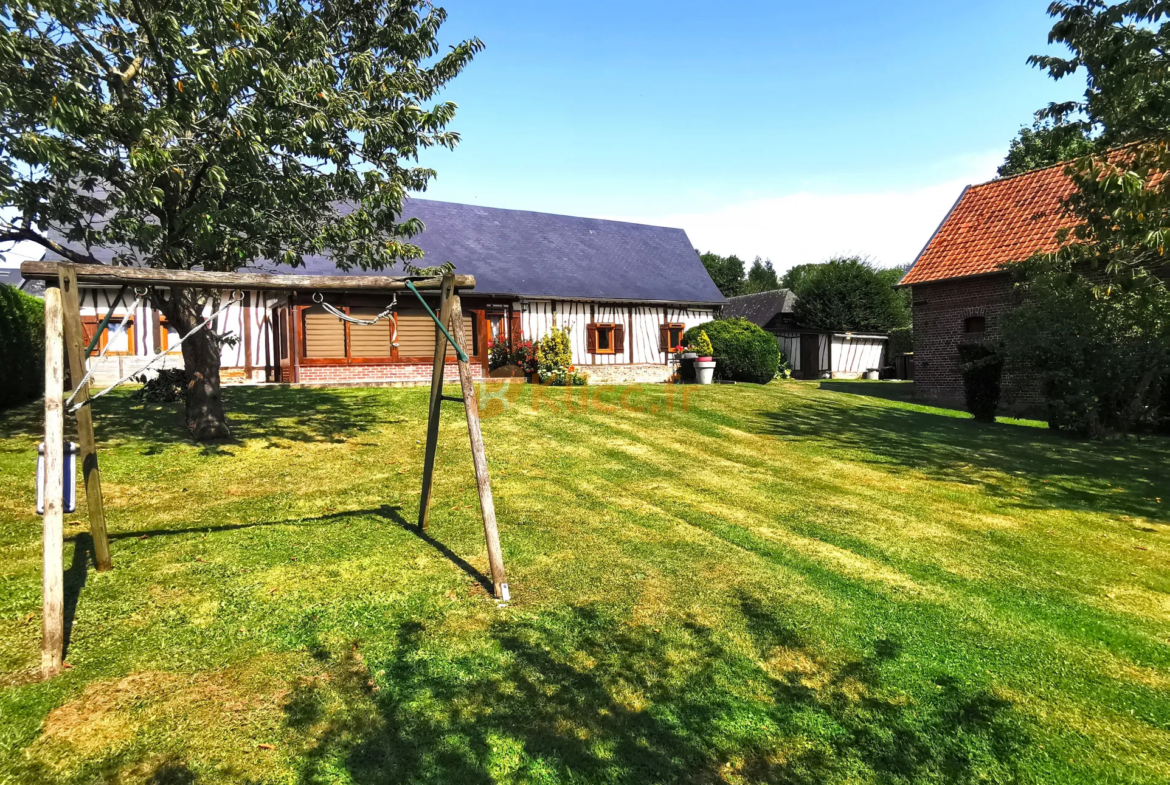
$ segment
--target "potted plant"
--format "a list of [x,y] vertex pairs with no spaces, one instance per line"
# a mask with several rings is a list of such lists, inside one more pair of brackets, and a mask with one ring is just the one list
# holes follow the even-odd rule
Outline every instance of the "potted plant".
[[702,385],[712,384],[716,362],[713,358],[713,348],[710,340],[705,331],[700,331],[692,347],[697,356],[694,363],[696,382]]

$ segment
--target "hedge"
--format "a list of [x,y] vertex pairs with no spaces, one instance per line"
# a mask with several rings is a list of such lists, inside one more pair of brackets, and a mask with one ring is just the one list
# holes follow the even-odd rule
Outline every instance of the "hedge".
[[987,344],[959,344],[958,351],[967,409],[977,421],[994,423],[1001,395],[1001,380],[1004,363],[1003,354],[999,347]]
[[780,364],[781,349],[778,340],[771,334],[743,318],[715,320],[686,330],[683,341],[687,345],[693,345],[702,331],[706,333],[713,347],[713,356],[716,361],[715,378],[720,379],[765,384],[776,376]]
[[42,397],[44,388],[44,309],[42,301],[7,285],[0,285],[0,411]]

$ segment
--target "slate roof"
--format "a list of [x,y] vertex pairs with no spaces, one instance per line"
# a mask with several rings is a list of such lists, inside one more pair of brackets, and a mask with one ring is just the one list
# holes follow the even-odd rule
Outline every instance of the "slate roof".
[[777,316],[783,314],[791,314],[796,302],[796,295],[787,288],[728,298],[721,313],[727,318],[742,317],[761,327],[768,325]]
[[[405,204],[403,216],[422,219],[427,229],[410,241],[425,251],[420,267],[453,262],[457,273],[476,275],[476,294],[573,299],[705,304],[718,305],[725,301],[708,274],[683,229],[410,198]],[[258,271],[314,275],[387,275],[387,271],[338,271],[328,256],[314,256],[305,258],[305,266],[293,269],[261,261],[252,266]],[[113,252],[94,254],[106,262]]]
[[1074,224],[1074,219],[1063,211],[1062,203],[1076,187],[1064,173],[1067,164],[1058,165],[967,188],[899,284],[906,285],[993,273],[1003,264],[1023,261],[1036,253],[1048,253],[1058,249],[1057,230]]

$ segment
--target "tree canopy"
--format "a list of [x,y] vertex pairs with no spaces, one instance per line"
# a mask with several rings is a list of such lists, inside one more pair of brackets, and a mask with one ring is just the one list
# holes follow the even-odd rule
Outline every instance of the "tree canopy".
[[[405,194],[425,189],[435,172],[417,165],[418,151],[429,146],[454,147],[460,137],[447,129],[456,107],[435,97],[483,47],[478,39],[464,40],[442,54],[438,35],[446,13],[423,0],[172,0],[19,0],[0,4],[0,216],[0,241],[34,241],[75,262],[90,262],[94,246],[119,249],[117,261],[174,269],[235,270],[259,258],[298,267],[307,254],[329,254],[339,268],[379,269],[422,255],[408,239],[422,228],[417,221],[399,221]],[[182,346],[187,372],[201,381],[188,396],[188,420],[203,437],[228,435],[218,400],[219,357],[215,337],[203,331]],[[170,299],[154,301],[176,328],[185,331],[198,323],[195,293],[178,289]]]
[[699,255],[701,260],[716,286],[725,297],[734,297],[744,293],[745,279],[745,266],[743,261],[734,255],[724,257],[713,252],[708,252]]
[[833,259],[823,264],[806,266],[793,280],[797,300],[793,315],[800,325],[816,329],[885,332],[909,325],[910,309],[906,298],[893,288],[902,275],[899,269],[879,269],[867,260],[853,257]]
[[745,262],[735,255],[724,256],[711,252],[700,254],[701,260],[716,286],[725,297],[731,297],[778,289],[780,284],[772,262],[757,256],[745,273]]
[[1078,125],[1058,124],[1052,120],[1038,117],[1031,127],[1022,127],[1017,137],[1011,143],[1005,160],[998,170],[998,177],[1007,177],[1077,159],[1093,151],[1095,144],[1086,134],[1084,128]]

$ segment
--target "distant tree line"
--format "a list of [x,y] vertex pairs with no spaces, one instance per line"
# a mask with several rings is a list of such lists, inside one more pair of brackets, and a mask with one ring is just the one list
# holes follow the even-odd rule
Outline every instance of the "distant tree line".
[[771,261],[757,256],[749,268],[746,268],[745,262],[735,255],[725,256],[710,252],[700,254],[700,258],[716,286],[725,297],[731,297],[779,289],[781,286]]

